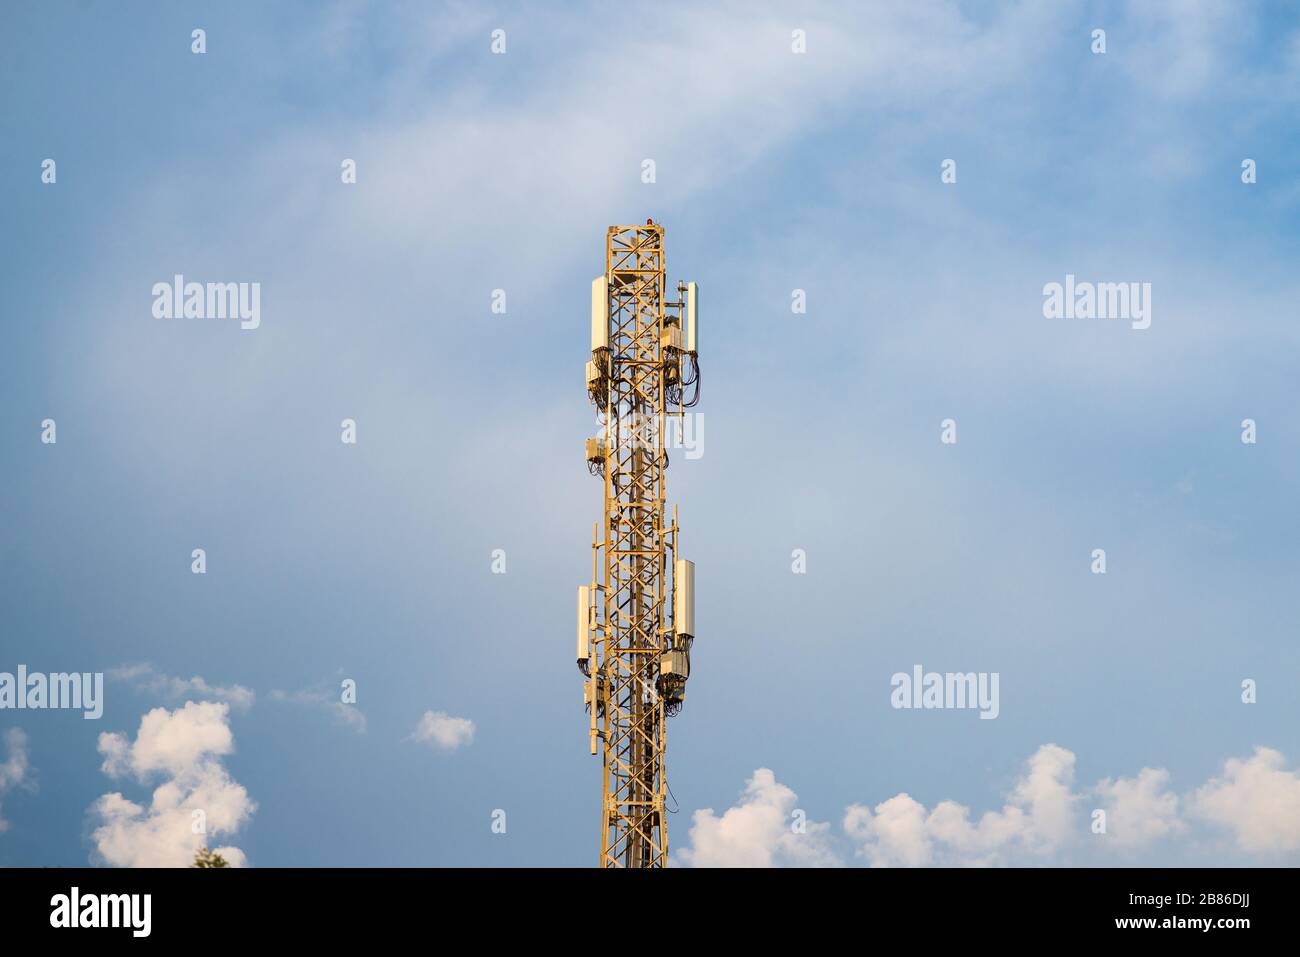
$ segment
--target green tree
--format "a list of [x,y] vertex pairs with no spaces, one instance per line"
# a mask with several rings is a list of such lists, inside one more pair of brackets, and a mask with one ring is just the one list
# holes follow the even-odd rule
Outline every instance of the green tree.
[[211,851],[206,846],[199,849],[196,854],[194,862],[191,866],[195,868],[227,868],[231,865],[220,855]]

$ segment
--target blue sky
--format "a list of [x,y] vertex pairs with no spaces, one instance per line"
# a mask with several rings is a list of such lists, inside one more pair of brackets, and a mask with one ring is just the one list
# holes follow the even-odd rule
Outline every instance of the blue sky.
[[[0,712],[0,865],[121,864],[100,846],[106,793],[146,806],[159,783],[217,789],[243,810],[213,844],[238,848],[250,865],[587,865],[595,862],[600,790],[572,655],[573,587],[586,580],[600,490],[584,469],[581,441],[597,427],[583,390],[589,280],[602,268],[605,227],[652,217],[666,225],[669,277],[701,283],[704,456],[675,459],[668,478],[697,574],[698,637],[686,710],[670,724],[669,781],[681,808],[668,827],[678,863],[1296,863],[1300,852],[1297,541],[1300,194],[1300,17],[1282,3],[723,5],[707,10],[415,4],[169,4],[152,10],[89,2],[8,8],[0,34],[2,252],[0,671],[117,671],[98,722],[68,711]],[[151,288],[174,276],[261,283],[261,326],[153,318]],[[890,677],[919,663],[929,670],[1000,674],[1000,716],[890,708]],[[1043,286],[1066,278],[1152,284],[1152,324],[1043,318]],[[166,814],[116,820],[132,847],[176,853]],[[149,763],[141,719],[156,708],[192,761]],[[472,721],[473,739],[445,748],[414,734],[426,711]],[[343,678],[356,680],[358,720],[334,704]],[[115,776],[105,770],[120,742],[136,748]],[[1111,833],[1091,834],[1092,809],[1108,809]],[[341,419],[359,423],[355,447],[339,442]],[[507,313],[489,311],[492,289],[507,290]],[[806,550],[807,574],[791,574],[791,550]],[[57,444],[40,442],[43,419],[57,420]],[[209,570],[191,575],[191,550],[202,547]],[[957,421],[957,444],[939,442],[945,418]],[[1258,442],[1241,443],[1242,419],[1257,421]],[[357,161],[356,185],[340,182],[343,159]],[[1094,548],[1106,549],[1107,574],[1090,572]],[[192,29],[206,30],[207,53],[191,53]],[[492,30],[506,30],[506,54],[491,54]]]

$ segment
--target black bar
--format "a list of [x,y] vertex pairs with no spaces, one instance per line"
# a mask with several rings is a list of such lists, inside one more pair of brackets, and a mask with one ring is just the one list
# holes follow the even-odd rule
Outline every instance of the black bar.
[[[618,905],[611,891],[620,886],[661,898],[663,947],[690,935],[696,924],[714,940],[718,933],[761,940],[777,933],[845,932],[860,937],[865,948],[903,934],[921,949],[944,940],[977,944],[1037,934],[1041,942],[1061,945],[1099,937],[1179,947],[1200,941],[1220,946],[1292,937],[1295,921],[1294,869],[1196,869],[782,870],[671,870],[639,873],[557,869],[350,869],[124,870],[47,868],[0,871],[0,930],[7,944],[31,937],[119,940],[130,945],[139,940],[237,947],[282,940],[296,945],[366,943],[434,932],[443,947],[467,933],[466,949],[480,950],[516,936],[539,947],[604,946],[614,929],[604,909]],[[126,911],[120,900],[111,903],[122,914],[119,928],[54,927],[51,920],[68,922],[74,886],[86,917],[101,907],[98,895],[149,895],[149,936],[136,938],[130,918],[143,930],[143,911]],[[1153,924],[1120,926],[1134,920]]]

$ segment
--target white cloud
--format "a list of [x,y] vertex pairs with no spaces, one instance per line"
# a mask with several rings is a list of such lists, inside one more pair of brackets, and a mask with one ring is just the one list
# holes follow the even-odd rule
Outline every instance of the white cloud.
[[[1036,750],[1001,810],[987,812],[973,823],[970,809],[951,800],[940,801],[931,810],[904,792],[870,807],[856,803],[847,807],[841,826],[857,854],[872,866],[986,866],[1019,863],[1061,864],[1064,851],[1097,854],[1102,861],[1112,861],[1110,853],[1147,847],[1159,840],[1192,833],[1193,818],[1229,829],[1239,850],[1276,860],[1276,855],[1300,851],[1300,772],[1286,769],[1282,753],[1260,746],[1250,758],[1226,761],[1222,773],[1188,796],[1170,791],[1168,770],[1144,767],[1134,778],[1105,778],[1090,790],[1074,791],[1075,754],[1051,743]],[[798,799],[793,791],[777,782],[772,771],[760,767],[751,778],[739,803],[718,816],[711,808],[695,812],[687,846],[678,851],[678,862],[692,866],[823,866],[841,863],[829,825],[810,823],[802,840],[790,831],[790,815]],[[1107,813],[1105,835],[1092,835],[1089,797],[1095,797]]]
[[[234,751],[233,736],[227,723],[230,708],[225,703],[189,702],[172,712],[158,707],[143,716],[134,742],[121,733],[102,733],[98,745],[104,760],[102,768],[111,778],[130,775],[142,783],[162,777],[147,807],[131,801],[118,792],[102,795],[89,810],[98,823],[92,834],[96,854],[110,866],[151,867],[188,867],[200,846],[212,846],[212,838],[235,833],[257,809],[244,787],[231,779],[220,759]],[[243,866],[247,859],[239,847],[212,847],[233,866]],[[202,811],[203,833],[195,833],[196,812]]]
[[225,701],[238,711],[247,711],[254,703],[256,693],[240,685],[220,686],[209,685],[201,676],[194,676],[187,679],[163,674],[149,664],[143,663],[112,669],[108,674],[111,679],[131,683],[134,687],[174,700],[185,698],[193,699]]
[[698,810],[693,814],[688,846],[678,852],[678,861],[685,866],[713,867],[833,866],[839,863],[827,842],[830,824],[804,821],[802,834],[795,831],[797,795],[793,790],[777,781],[773,771],[759,767],[748,781],[739,803],[719,816],[711,809]]
[[875,806],[874,812],[862,805],[849,806],[843,824],[846,833],[859,845],[858,850],[874,866],[923,866],[934,864],[986,865],[1004,862],[1009,854],[1020,852],[1036,855],[1050,854],[1069,840],[1073,829],[1077,796],[1072,791],[1075,754],[1054,744],[1046,744],[1029,759],[1026,773],[1017,783],[1003,809],[986,813],[973,825],[968,808],[952,801],[942,801],[930,812],[904,792]]
[[441,711],[425,711],[411,736],[413,740],[424,743],[441,750],[452,751],[472,741],[475,729],[473,722],[469,719],[451,716]]
[[1107,836],[1120,848],[1133,848],[1144,846],[1166,836],[1186,831],[1187,825],[1179,818],[1179,797],[1165,788],[1170,778],[1169,772],[1163,769],[1143,768],[1135,778],[1104,779],[1094,789],[1102,800],[1102,807],[1106,812]]
[[271,700],[326,710],[341,724],[360,734],[367,730],[367,720],[364,713],[354,704],[344,703],[337,694],[318,689],[308,689],[292,692],[274,688],[269,695]]
[[1195,792],[1191,799],[1193,814],[1231,831],[1237,844],[1241,850],[1269,855],[1300,850],[1300,774],[1285,769],[1285,757],[1272,748],[1258,747],[1249,759],[1227,759],[1221,773]]
[[[21,786],[27,781],[28,771],[27,741],[25,733],[20,728],[12,728],[4,733],[4,742],[8,756],[0,766],[0,796],[16,787]],[[9,824],[0,813],[0,832],[7,831]]]
[[927,834],[927,814],[924,807],[904,792],[876,805],[874,816],[869,808],[859,805],[851,805],[846,811],[843,821],[843,828],[849,836],[865,844],[872,843],[872,849],[868,854],[873,864],[897,863],[906,866],[918,867],[931,864],[933,859],[932,841]]
[[[486,195],[510,210],[515,228],[545,227],[552,235],[580,235],[612,208],[644,203],[639,164],[647,156],[657,162],[660,189],[676,201],[732,179],[748,165],[824,124],[836,105],[850,97],[864,108],[894,103],[899,95],[958,99],[1003,88],[1038,59],[1046,59],[1043,28],[1061,16],[1036,4],[1016,5],[983,22],[946,3],[865,7],[803,18],[811,49],[805,57],[791,54],[791,25],[783,15],[759,15],[745,3],[717,9],[663,9],[654,32],[626,34],[617,43],[575,44],[559,69],[540,69],[506,100],[492,103],[492,123],[484,123],[481,99],[429,98],[424,80],[385,99],[396,107],[367,133],[375,157],[366,188],[400,201],[346,211],[349,229],[402,255],[427,256],[430,216],[456,224],[456,247],[497,243],[495,229],[485,229],[481,204],[468,198]],[[619,108],[606,81],[628,61],[656,63],[656,109],[640,117],[636,142],[610,142],[603,116]],[[586,14],[545,14],[545,23],[520,24],[533,39],[586,28]],[[287,149],[318,156],[329,131],[311,130],[270,146],[281,157]],[[551,250],[532,263],[515,265],[515,280],[554,269]],[[450,13],[444,22],[427,23],[427,32],[442,39],[461,17]],[[304,196],[298,191],[276,196],[278,207],[295,214]],[[458,144],[454,156],[439,148],[446,143]],[[439,160],[407,161],[401,157],[435,157]],[[549,185],[544,194],[535,189],[540,179]]]

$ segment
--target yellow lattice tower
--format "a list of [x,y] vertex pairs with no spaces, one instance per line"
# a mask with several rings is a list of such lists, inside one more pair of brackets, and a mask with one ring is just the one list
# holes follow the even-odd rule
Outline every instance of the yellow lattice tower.
[[665,483],[671,422],[698,400],[695,283],[678,284],[679,300],[667,302],[663,226],[649,222],[643,226],[615,226],[608,228],[605,272],[592,285],[592,358],[587,367],[588,393],[602,417],[603,434],[587,441],[588,468],[604,480],[604,511],[594,531],[592,583],[578,589],[578,664],[585,678],[584,700],[590,714],[590,752],[604,754],[600,866],[605,867],[658,867],[667,864],[665,721],[682,707],[694,634],[694,565],[679,557],[676,509],[667,524]]

